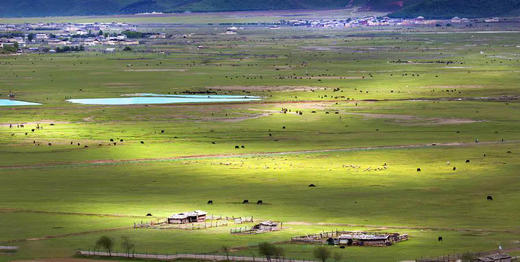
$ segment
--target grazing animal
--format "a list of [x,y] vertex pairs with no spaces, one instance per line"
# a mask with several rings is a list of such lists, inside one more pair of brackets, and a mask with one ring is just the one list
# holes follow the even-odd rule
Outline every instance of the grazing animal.
[[243,200],[242,204],[248,204],[250,202],[247,200]]
[[140,141],[141,144],[144,144],[144,141]]
[[215,140],[214,142],[213,140],[212,144],[216,144]]
[[245,148],[244,144],[243,146],[242,144],[241,148]]
[[470,160],[466,160],[465,163],[470,163]]
[[421,168],[417,168],[417,172],[421,172]]
[[161,130],[161,133],[164,133],[165,131],[166,130]]
[[453,167],[453,171],[457,170],[456,169],[456,167]]
[[438,239],[439,242],[443,241],[443,237],[441,236],[439,236]]
[[235,149],[239,149],[239,148],[238,144],[236,147],[235,145]]
[[490,195],[488,195],[487,198],[487,200],[493,200],[493,197]]
[[286,129],[286,127],[284,126],[281,128]]
[[308,188],[309,187],[317,187],[313,184],[309,184]]
[[207,203],[207,204],[212,205],[213,204],[213,200],[209,200]]
[[151,213],[147,213],[146,216],[152,216],[152,214]]
[[114,139],[110,139],[110,142],[114,142]]
[[262,200],[258,200],[257,203],[257,205],[262,205],[263,203],[263,201]]
[[120,142],[124,142],[124,140],[122,139],[120,139]]

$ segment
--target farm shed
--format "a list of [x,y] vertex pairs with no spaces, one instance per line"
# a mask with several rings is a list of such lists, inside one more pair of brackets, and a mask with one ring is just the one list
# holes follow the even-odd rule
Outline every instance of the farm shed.
[[472,261],[479,262],[510,262],[512,261],[512,257],[510,255],[506,254],[503,254],[498,253],[490,255],[479,257]]
[[175,214],[167,218],[168,224],[182,224],[200,222],[205,222],[207,213],[203,211],[197,210],[192,212],[187,212]]

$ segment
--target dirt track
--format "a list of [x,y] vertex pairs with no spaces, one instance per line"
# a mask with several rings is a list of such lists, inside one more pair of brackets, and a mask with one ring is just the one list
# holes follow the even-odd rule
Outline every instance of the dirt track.
[[127,164],[154,162],[181,161],[196,160],[230,158],[269,156],[292,155],[337,152],[347,152],[368,151],[377,150],[400,149],[413,149],[424,148],[447,147],[456,147],[479,146],[501,144],[512,144],[519,143],[520,141],[516,140],[501,142],[490,141],[477,143],[464,143],[458,142],[444,143],[416,144],[406,145],[384,146],[365,147],[353,148],[343,148],[327,149],[274,152],[245,153],[241,154],[218,154],[196,155],[177,156],[173,157],[157,158],[125,159],[121,159],[117,160],[111,159],[94,160],[74,162],[60,162],[26,165],[0,166],[0,170],[17,169],[53,168],[60,167],[88,166],[93,165]]

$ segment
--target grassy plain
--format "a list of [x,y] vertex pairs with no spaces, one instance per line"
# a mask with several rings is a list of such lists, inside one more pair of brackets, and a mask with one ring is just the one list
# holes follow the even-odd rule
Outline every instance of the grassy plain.
[[[0,94],[5,95],[12,89],[20,100],[43,103],[42,106],[0,108],[0,244],[20,245],[20,251],[11,255],[0,255],[0,260],[73,256],[75,249],[90,249],[99,235],[128,236],[136,242],[136,252],[177,253],[220,253],[223,245],[234,247],[234,254],[258,256],[255,245],[261,241],[280,242],[289,258],[312,258],[312,246],[285,244],[292,236],[337,229],[397,231],[410,234],[410,240],[391,247],[334,249],[344,253],[345,261],[395,261],[467,252],[519,247],[518,207],[520,121],[518,98],[520,91],[519,35],[515,32],[469,32],[458,28],[442,33],[413,30],[381,31],[246,28],[234,36],[220,35],[224,28],[207,26],[171,28],[178,37],[138,48],[133,52],[110,54],[95,52],[71,54],[3,56],[0,60]],[[287,229],[275,233],[247,236],[230,235],[228,227],[197,231],[128,229],[134,222],[161,219],[173,212],[203,209],[214,215],[243,216],[284,221]],[[222,94],[262,95],[262,102],[227,104],[124,106],[86,106],[67,103],[66,98],[114,97],[135,93],[177,93],[185,91],[205,91],[210,89]],[[243,199],[265,201],[263,206],[240,204]],[[216,203],[212,207],[205,204],[210,198]],[[494,201],[486,201],[486,195],[493,195]],[[39,123],[43,128],[32,131]],[[152,212],[153,218],[143,217]]]

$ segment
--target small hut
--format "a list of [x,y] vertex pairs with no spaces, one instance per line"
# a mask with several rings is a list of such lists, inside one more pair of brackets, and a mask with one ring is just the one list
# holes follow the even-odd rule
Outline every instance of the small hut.
[[191,212],[187,212],[175,214],[167,218],[168,224],[184,224],[189,223],[204,222],[206,219],[207,212],[198,210]]
[[263,231],[261,232],[270,231],[276,231],[280,230],[280,223],[271,221],[265,221],[253,226],[252,230],[257,231]]

